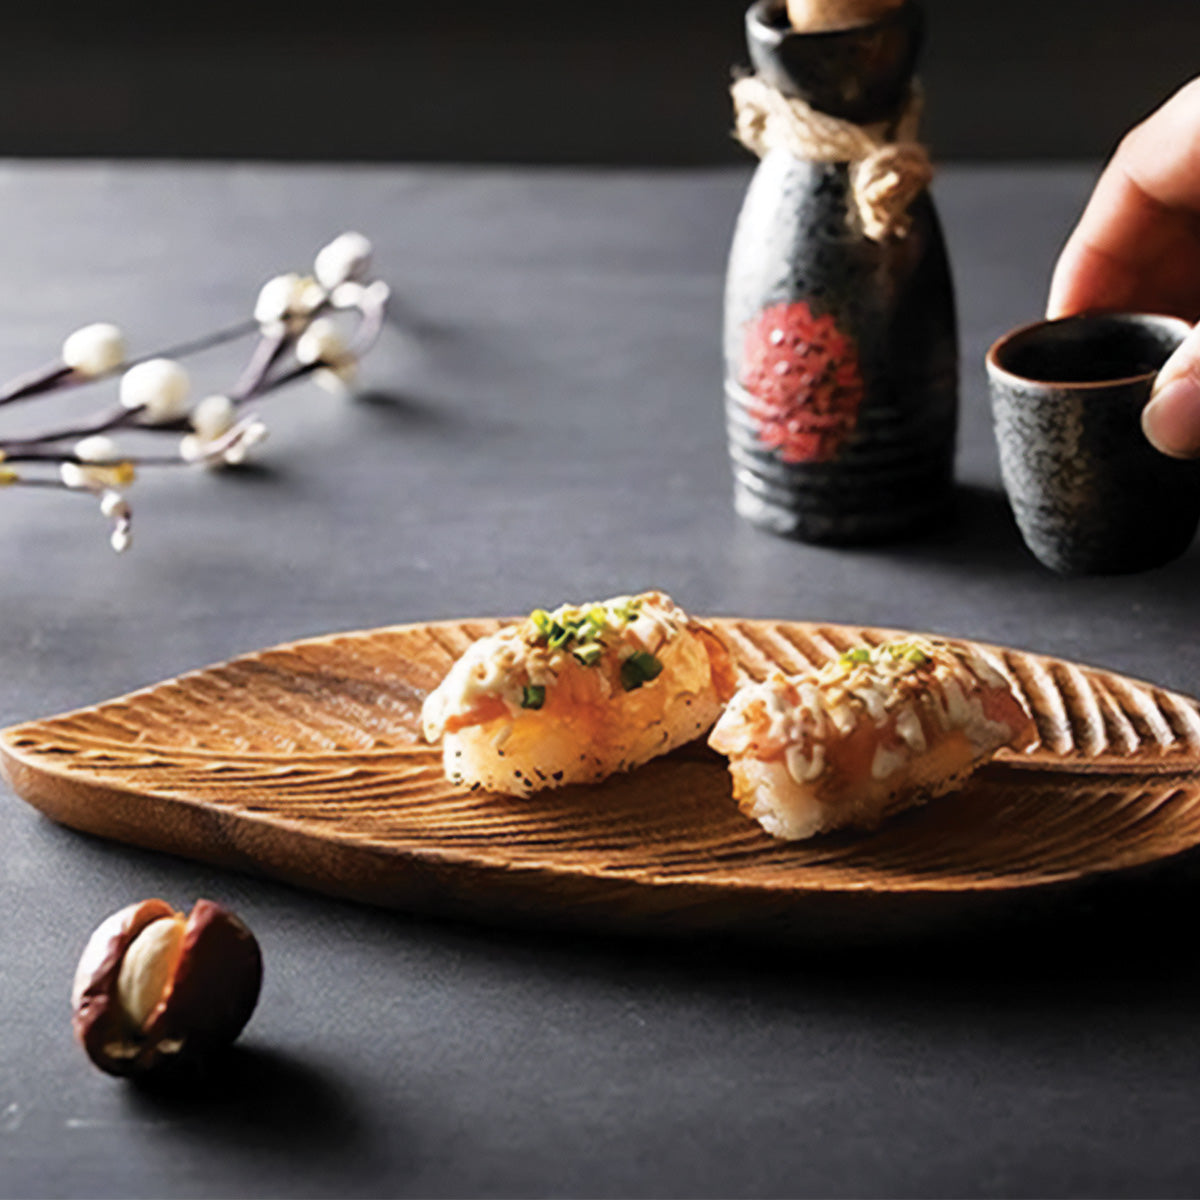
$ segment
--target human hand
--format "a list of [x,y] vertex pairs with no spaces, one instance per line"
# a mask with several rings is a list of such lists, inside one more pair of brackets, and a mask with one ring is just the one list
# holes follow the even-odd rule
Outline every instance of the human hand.
[[[1052,319],[1091,309],[1126,310],[1170,314],[1195,323],[1200,317],[1200,82],[1198,78],[1178,92],[1161,108],[1126,135],[1102,175],[1079,222],[1059,257],[1050,291],[1048,314]],[[1200,330],[1199,326],[1162,368],[1142,417],[1145,434],[1159,450],[1176,457],[1200,457]]]

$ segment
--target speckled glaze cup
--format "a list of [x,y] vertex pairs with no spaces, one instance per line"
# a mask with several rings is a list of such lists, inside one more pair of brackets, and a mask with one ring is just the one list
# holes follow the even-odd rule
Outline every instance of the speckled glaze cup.
[[1157,372],[1191,329],[1184,320],[1147,314],[1102,313],[1038,322],[1007,334],[992,346],[986,360],[1004,486],[1025,544],[1042,563],[1058,572],[1072,574],[1130,573],[1166,564],[1187,550],[1200,520],[1200,463],[1173,459],[1155,450],[1142,434],[1140,420]]

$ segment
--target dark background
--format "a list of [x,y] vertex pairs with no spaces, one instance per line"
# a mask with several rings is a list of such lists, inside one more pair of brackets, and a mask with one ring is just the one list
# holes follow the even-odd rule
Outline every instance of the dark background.
[[[118,4],[78,6],[56,0],[7,10],[0,48],[0,154],[427,161],[698,164],[739,161],[743,153],[731,142],[727,87],[731,68],[744,60],[741,0],[491,0],[300,5]],[[1107,154],[1125,129],[1200,70],[1200,3],[1194,0],[923,0],[930,26],[923,73],[929,97],[927,136],[942,159],[1097,158]]]

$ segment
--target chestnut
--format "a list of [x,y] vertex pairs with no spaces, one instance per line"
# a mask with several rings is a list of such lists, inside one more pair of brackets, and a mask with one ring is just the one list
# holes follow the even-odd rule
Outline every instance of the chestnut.
[[95,1066],[117,1076],[140,1075],[178,1063],[193,1062],[234,1041],[250,1018],[258,998],[262,974],[261,954],[256,939],[237,917],[215,902],[199,899],[186,917],[161,899],[150,899],[129,905],[109,917],[92,934],[77,966],[72,993],[73,1029]]

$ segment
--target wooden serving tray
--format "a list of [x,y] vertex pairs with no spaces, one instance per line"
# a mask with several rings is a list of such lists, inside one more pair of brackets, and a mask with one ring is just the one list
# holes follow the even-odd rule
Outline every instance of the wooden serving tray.
[[[838,833],[799,843],[775,842],[735,809],[725,762],[699,742],[601,785],[546,791],[525,800],[455,789],[442,776],[439,750],[419,740],[420,703],[471,641],[501,627],[496,619],[395,627],[313,639],[256,653],[93,707],[0,732],[0,766],[18,794],[56,821],[88,833],[275,877],[331,894],[384,905],[509,921],[523,918],[596,927],[661,930],[879,928],[1024,889],[1045,888],[1162,859],[1200,844],[1200,708],[1194,700],[1107,672],[1008,649],[977,647],[1013,680],[1036,719],[1041,744],[1026,756],[1003,753],[959,792],[898,816],[871,833]],[[833,625],[721,619],[712,622],[747,677],[758,679],[776,665],[790,672],[823,663],[848,647],[896,636],[892,631]]]

